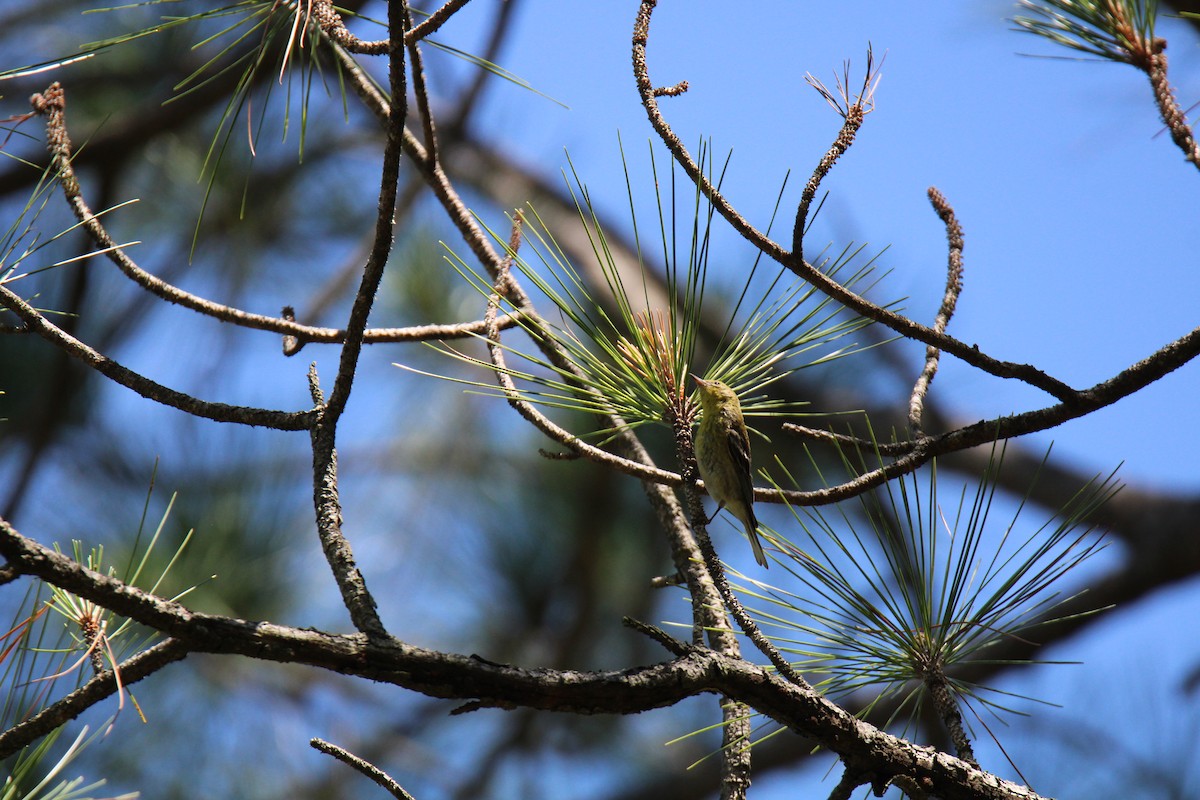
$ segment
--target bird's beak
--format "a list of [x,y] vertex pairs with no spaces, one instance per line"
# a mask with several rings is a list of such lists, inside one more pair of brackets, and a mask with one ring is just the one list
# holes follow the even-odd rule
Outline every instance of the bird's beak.
[[691,376],[696,383],[701,386],[706,386],[709,382],[702,379],[694,374],[691,374]]

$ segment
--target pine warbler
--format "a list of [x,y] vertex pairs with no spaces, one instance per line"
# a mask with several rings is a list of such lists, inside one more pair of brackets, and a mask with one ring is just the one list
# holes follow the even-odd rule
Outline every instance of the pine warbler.
[[753,509],[753,491],[750,452],[750,441],[737,395],[730,387],[718,381],[707,381],[692,375],[698,386],[701,405],[701,420],[695,438],[695,451],[700,475],[708,492],[719,505],[713,517],[723,508],[728,509],[744,526],[758,564],[766,569],[768,562],[757,533],[757,522]]

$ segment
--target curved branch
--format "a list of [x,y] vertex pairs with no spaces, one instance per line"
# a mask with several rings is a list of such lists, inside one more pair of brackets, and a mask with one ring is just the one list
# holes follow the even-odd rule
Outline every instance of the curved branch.
[[859,315],[879,323],[903,336],[940,349],[987,373],[1003,378],[1019,380],[1044,391],[1063,402],[1071,402],[1077,394],[1069,385],[1030,365],[1000,361],[952,337],[935,331],[873,303],[850,290],[796,255],[788,252],[742,217],[704,174],[666,121],[659,108],[655,90],[648,73],[646,54],[650,21],[657,0],[642,0],[635,23],[633,35],[633,68],[639,94],[652,126],[685,172],[733,228],[764,254],[790,270],[828,296]]
[[1190,163],[1200,169],[1200,148],[1186,119],[1186,114],[1176,100],[1174,90],[1168,79],[1168,64],[1166,54],[1167,40],[1160,38],[1149,38],[1129,16],[1127,7],[1120,3],[1110,3],[1106,9],[1111,29],[1122,53],[1120,59],[1131,64],[1148,76],[1160,115],[1171,135],[1173,141]]
[[495,372],[509,404],[525,419],[547,436],[567,448],[576,455],[613,468],[630,476],[670,486],[679,486],[683,482],[678,474],[622,457],[583,441],[541,413],[529,402],[521,398],[520,393],[508,372],[502,349],[495,344],[496,339],[490,339],[488,345],[492,353]]
[[[772,502],[786,502],[802,505],[828,504],[857,495],[892,478],[912,472],[935,456],[962,450],[1001,439],[1007,439],[1055,427],[1069,420],[1084,416],[1134,393],[1200,355],[1200,326],[1108,380],[1077,393],[1076,403],[1064,403],[1018,414],[979,422],[942,435],[921,437],[907,444],[909,451],[893,462],[835,487],[805,492],[756,489],[754,498]],[[785,422],[783,429],[811,435],[809,431]],[[862,446],[873,447],[872,443],[862,441]]]
[[[930,187],[928,194],[931,203],[943,222],[946,229],[949,249],[946,286],[942,302],[934,321],[934,331],[944,333],[953,314],[963,286],[963,265],[962,252],[964,245],[963,231],[952,208],[942,194],[935,187]],[[912,390],[909,406],[909,426],[916,433],[922,433],[922,419],[925,397],[938,369],[940,352],[936,347],[928,346],[926,352],[925,365]]]
[[415,42],[435,32],[458,11],[466,5],[471,0],[448,0],[441,7],[427,17],[421,24],[414,27],[406,35],[406,44]]
[[152,293],[164,299],[226,322],[231,322],[247,327],[312,338],[312,331],[290,321],[249,313],[195,296],[160,279],[138,266],[112,238],[82,196],[79,182],[72,164],[72,149],[65,118],[65,91],[56,81],[43,93],[34,95],[31,101],[34,110],[46,119],[46,139],[51,158],[50,165],[74,214],[84,229],[105,255],[128,277]]
[[1154,95],[1161,117],[1169,130],[1173,141],[1190,163],[1200,169],[1200,148],[1186,119],[1186,115],[1180,107],[1168,79],[1167,60],[1165,53],[1166,41],[1162,39],[1156,39],[1153,43],[1154,50],[1145,69],[1151,83]]
[[[51,166],[77,219],[98,247],[125,275],[144,289],[164,300],[218,320],[250,329],[267,331],[295,338],[295,344],[286,351],[287,356],[296,353],[307,343],[346,343],[347,331],[342,329],[304,325],[287,316],[274,317],[252,313],[203,298],[179,288],[139,266],[111,236],[102,222],[85,200],[72,162],[70,141],[65,118],[65,93],[59,84],[53,84],[44,94],[35,96],[35,108],[45,117],[48,148],[52,157]],[[468,337],[482,331],[483,321],[372,329],[362,333],[364,342],[406,342]],[[503,319],[500,324],[506,328],[516,323],[515,319]]]
[[330,0],[315,0],[312,6],[311,14],[313,22],[318,25],[323,35],[340,47],[350,52],[367,55],[382,55],[388,53],[388,39],[365,41],[349,32],[340,13],[336,10]]
[[396,781],[376,766],[338,746],[318,738],[312,738],[309,745],[319,751],[329,755],[354,769],[391,794],[398,800],[413,800],[412,796]]
[[290,412],[204,401],[190,395],[171,389],[127,368],[95,350],[51,323],[35,309],[6,287],[0,283],[0,304],[8,308],[21,318],[28,328],[70,356],[79,360],[106,377],[150,400],[205,419],[292,431],[309,429],[316,421],[318,412],[314,410]]
[[798,206],[793,229],[793,252],[797,261],[803,263],[803,241],[807,224],[809,209],[821,182],[841,156],[848,150],[865,118],[865,112],[861,105],[856,104],[850,107],[838,136],[827,152],[822,158],[804,188],[801,201]]
[[[498,383],[511,407],[536,428],[578,456],[609,466],[631,476],[660,483],[677,485],[682,481],[677,474],[619,456],[583,441],[548,418],[522,397],[510,374],[503,349],[500,345],[496,317],[501,295],[509,294],[515,287],[515,282],[503,263],[497,272],[494,293],[490,295],[484,319],[486,343]],[[518,241],[520,216],[518,213],[513,228],[513,241]]]

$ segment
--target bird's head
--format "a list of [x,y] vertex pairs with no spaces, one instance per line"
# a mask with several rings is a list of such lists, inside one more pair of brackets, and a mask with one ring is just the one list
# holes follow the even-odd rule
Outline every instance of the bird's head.
[[735,408],[741,408],[737,396],[733,389],[718,380],[705,380],[693,374],[692,376],[698,387],[700,403],[706,411],[710,409],[717,409],[728,404],[732,403]]

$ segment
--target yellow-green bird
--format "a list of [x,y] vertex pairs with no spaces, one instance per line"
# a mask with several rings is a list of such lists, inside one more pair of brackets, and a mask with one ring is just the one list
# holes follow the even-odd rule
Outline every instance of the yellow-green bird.
[[723,508],[728,509],[744,526],[758,564],[766,569],[768,562],[757,533],[757,522],[753,509],[753,491],[749,437],[737,395],[730,387],[719,381],[707,381],[692,375],[698,386],[701,406],[701,419],[695,438],[695,448],[699,472],[708,492],[719,505],[713,517]]

